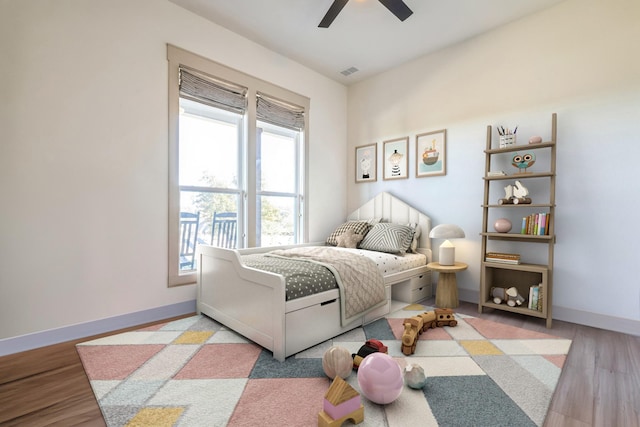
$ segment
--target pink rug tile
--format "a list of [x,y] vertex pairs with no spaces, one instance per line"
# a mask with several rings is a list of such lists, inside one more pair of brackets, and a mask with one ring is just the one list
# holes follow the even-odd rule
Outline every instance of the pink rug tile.
[[77,349],[82,361],[89,380],[121,380],[127,377],[153,356],[163,349],[165,345],[153,344],[155,345],[127,345],[105,346],[78,346]]
[[512,326],[477,318],[468,318],[464,320],[481,334],[488,339],[556,339],[559,337],[547,334],[519,328]]
[[233,378],[247,378],[249,375],[262,349],[255,344],[247,343],[221,343],[217,344],[204,345],[184,367],[176,374],[175,379],[200,379]]
[[244,392],[236,407],[228,425],[230,427],[271,425],[276,426],[317,426],[318,414],[322,409],[324,396],[330,385],[330,380],[326,378],[286,378],[284,379],[253,379],[248,382]]
[[544,357],[558,367],[562,369],[566,360],[567,355],[562,354],[564,355],[546,355],[542,357]]

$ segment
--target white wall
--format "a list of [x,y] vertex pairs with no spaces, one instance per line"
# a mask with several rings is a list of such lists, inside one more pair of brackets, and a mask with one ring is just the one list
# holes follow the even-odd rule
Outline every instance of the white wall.
[[[346,160],[339,160],[346,144],[346,87],[165,1],[153,0],[25,0],[0,2],[0,94],[0,206],[0,339],[14,337],[194,300],[195,286],[167,288],[167,42],[311,98],[310,143],[310,239],[322,239],[346,214]],[[337,208],[325,213],[322,208],[329,205]]]
[[[457,274],[461,298],[477,302],[480,279],[480,241],[486,125],[520,125],[518,135],[523,143],[532,135],[550,136],[551,113],[558,112],[558,138],[556,231],[557,235],[554,280],[554,317],[574,321],[612,316],[628,320],[636,330],[640,316],[640,292],[636,270],[640,249],[640,230],[636,225],[635,213],[640,206],[635,160],[640,158],[640,59],[634,47],[640,39],[640,3],[636,0],[569,0],[554,7],[457,45],[419,59],[350,87],[348,112],[349,172],[348,208],[353,209],[379,191],[388,191],[421,209],[433,218],[434,223],[456,223],[466,231],[467,239],[456,242],[458,259],[468,263],[470,270]],[[409,180],[354,184],[354,146],[377,142],[381,151],[382,141],[403,136],[411,136]],[[447,128],[447,175],[441,177],[415,178],[415,134]]]

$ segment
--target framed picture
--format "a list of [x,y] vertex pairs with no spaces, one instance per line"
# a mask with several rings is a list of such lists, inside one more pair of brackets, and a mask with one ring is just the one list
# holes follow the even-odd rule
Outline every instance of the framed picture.
[[446,175],[446,129],[440,130],[416,135],[416,177],[425,177],[442,175]]
[[355,147],[355,159],[356,163],[355,168],[356,173],[355,180],[356,183],[377,181],[377,143]]
[[396,139],[383,142],[383,180],[402,179],[408,179],[408,147],[409,137],[404,137],[402,138]]

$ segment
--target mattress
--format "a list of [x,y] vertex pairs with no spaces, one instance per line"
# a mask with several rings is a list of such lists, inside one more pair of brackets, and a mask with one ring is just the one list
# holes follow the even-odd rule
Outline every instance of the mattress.
[[[250,254],[241,256],[243,264],[249,267],[280,274],[284,277],[286,285],[286,297],[287,301],[307,296],[337,288],[337,283],[331,271],[322,265],[294,259],[287,259],[276,257],[265,256],[265,254]],[[367,257],[375,262],[380,273],[384,276],[422,266],[426,264],[426,256],[422,254],[393,254],[357,249],[340,248],[336,247],[335,250],[343,250]]]
[[395,254],[358,249],[342,248],[336,247],[337,250],[349,251],[372,259],[376,264],[381,274],[385,276],[396,273],[423,266],[427,263],[427,259],[426,255],[418,253]]

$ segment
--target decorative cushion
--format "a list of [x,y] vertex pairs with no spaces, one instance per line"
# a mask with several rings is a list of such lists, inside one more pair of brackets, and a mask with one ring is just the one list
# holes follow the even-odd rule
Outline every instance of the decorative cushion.
[[335,246],[338,244],[337,237],[341,235],[348,230],[352,230],[354,234],[360,234],[364,237],[372,226],[366,221],[349,221],[337,227],[326,240],[326,244],[329,245]]
[[414,229],[410,226],[392,223],[380,223],[373,226],[369,232],[365,236],[360,245],[361,249],[383,252],[394,253],[405,253],[409,249],[413,239],[414,233]]
[[344,232],[344,233],[337,237],[337,247],[353,248],[357,248],[357,244],[363,239],[363,234],[355,234],[351,228]]
[[413,228],[414,230],[414,234],[409,248],[408,251],[409,252],[415,253],[419,243],[419,238],[421,234],[421,226],[417,223],[407,223],[408,226]]

